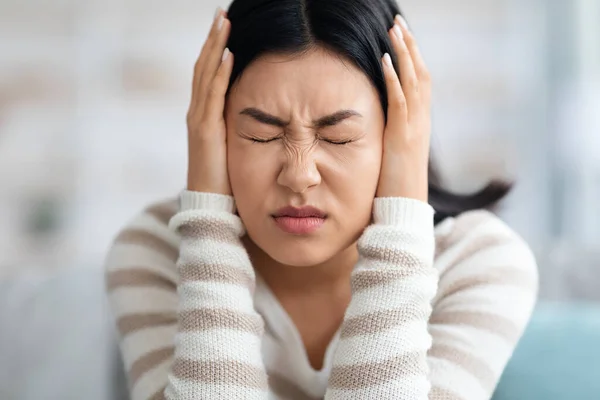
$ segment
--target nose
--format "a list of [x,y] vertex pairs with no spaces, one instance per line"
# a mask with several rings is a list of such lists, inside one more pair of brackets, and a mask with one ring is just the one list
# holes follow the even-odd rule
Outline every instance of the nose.
[[277,182],[280,185],[288,188],[295,193],[304,193],[312,187],[319,185],[321,181],[321,177],[314,159],[308,154],[303,157],[288,157],[281,170],[278,177]]

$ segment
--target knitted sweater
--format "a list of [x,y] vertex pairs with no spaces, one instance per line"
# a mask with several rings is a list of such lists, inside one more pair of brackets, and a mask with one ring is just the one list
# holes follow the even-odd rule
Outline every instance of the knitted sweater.
[[263,280],[256,274],[240,239],[245,232],[240,218],[234,214],[233,197],[183,191],[180,206],[174,201],[151,205],[118,235],[107,257],[107,289],[121,338],[121,346],[133,400],[152,399],[289,399],[300,400],[333,399],[488,400],[531,315],[537,291],[537,271],[534,257],[526,244],[501,221],[486,211],[468,212],[433,226],[433,209],[424,202],[400,198],[374,199],[372,226],[367,227],[358,242],[359,260],[351,275],[352,296],[342,324],[327,349],[322,370],[311,368],[298,330]]

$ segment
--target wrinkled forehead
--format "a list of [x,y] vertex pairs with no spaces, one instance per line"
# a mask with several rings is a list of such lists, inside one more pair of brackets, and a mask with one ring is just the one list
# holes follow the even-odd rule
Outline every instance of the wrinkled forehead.
[[364,113],[374,106],[379,107],[377,92],[367,76],[349,61],[333,53],[318,48],[301,54],[268,54],[257,59],[246,68],[232,89],[230,97],[230,106],[235,107],[260,106],[275,112],[294,112],[289,109],[317,110],[321,112],[334,111],[341,108],[361,109]]

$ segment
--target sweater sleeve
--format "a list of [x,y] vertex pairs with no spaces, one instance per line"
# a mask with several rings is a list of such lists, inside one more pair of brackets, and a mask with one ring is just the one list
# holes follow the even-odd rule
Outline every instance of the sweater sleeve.
[[177,289],[179,298],[178,321],[178,330],[175,336],[175,360],[165,394],[167,399],[178,400],[233,398],[248,399],[266,399],[268,395],[267,377],[261,354],[261,339],[264,332],[264,320],[254,309],[253,296],[255,285],[255,272],[240,239],[245,232],[240,218],[233,213],[234,205],[233,198],[229,196],[183,191],[181,198],[181,212],[174,216],[169,226],[179,233],[182,239],[177,267],[181,279]]
[[427,399],[430,388],[427,360],[427,352],[431,345],[431,337],[426,326],[431,313],[431,302],[437,290],[437,275],[433,267],[434,248],[433,209],[427,204],[416,200],[395,198],[378,198],[374,204],[374,223],[365,230],[358,243],[359,260],[351,276],[352,298],[341,327],[340,340],[335,352],[332,370],[325,399],[330,400],[370,399],[419,400]]
[[233,198],[226,196],[185,192],[181,196],[181,212],[176,201],[154,205],[133,220],[116,238],[106,261],[106,277],[109,299],[121,338],[120,345],[129,381],[131,400],[243,398],[248,399],[267,399],[267,381],[260,352],[260,339],[263,328],[262,318],[254,311],[252,295],[256,277],[239,237],[243,232],[241,221],[233,213]]
[[531,315],[537,291],[537,271],[535,261],[527,245],[501,221],[484,211],[471,212],[457,219],[451,233],[443,238],[436,249],[439,272],[433,268],[434,242],[432,211],[428,205],[406,199],[376,199],[374,206],[375,223],[365,231],[359,242],[360,259],[351,278],[353,294],[342,328],[326,399],[489,400],[502,373]]

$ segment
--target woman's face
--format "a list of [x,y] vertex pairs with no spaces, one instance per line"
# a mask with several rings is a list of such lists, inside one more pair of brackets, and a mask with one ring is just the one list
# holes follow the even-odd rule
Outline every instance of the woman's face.
[[[238,211],[251,240],[275,261],[292,266],[310,266],[323,263],[354,244],[370,220],[381,164],[384,117],[377,92],[365,75],[351,64],[323,50],[315,50],[300,56],[271,55],[260,58],[249,66],[231,91],[226,110],[229,176]],[[303,209],[310,206],[319,210]]]

